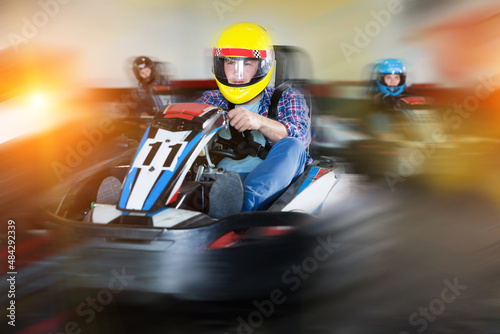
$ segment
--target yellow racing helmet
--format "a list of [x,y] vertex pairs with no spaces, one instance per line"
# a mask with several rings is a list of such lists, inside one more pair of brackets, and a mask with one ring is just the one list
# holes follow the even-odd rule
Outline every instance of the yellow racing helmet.
[[238,23],[231,26],[222,33],[213,50],[213,72],[220,91],[227,100],[235,104],[243,104],[249,101],[258,95],[269,84],[274,66],[274,54],[272,42],[267,33],[262,27],[252,23]]

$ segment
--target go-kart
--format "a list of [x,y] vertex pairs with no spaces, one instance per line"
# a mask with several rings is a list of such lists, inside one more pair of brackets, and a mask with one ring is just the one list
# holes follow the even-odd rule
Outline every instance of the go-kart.
[[[250,153],[254,148],[250,136],[245,136],[243,147],[238,148],[220,138],[217,131],[229,126],[225,109],[194,103],[179,103],[166,106],[154,116],[138,146],[70,180],[61,195],[48,213],[47,224],[52,229],[61,230],[74,246],[65,264],[58,263],[59,276],[68,278],[68,285],[80,288],[106,288],[111,270],[121,268],[134,277],[124,289],[130,292],[172,294],[183,298],[210,299],[254,298],[261,293],[267,294],[287,282],[282,277],[283,273],[301,258],[304,248],[315,244],[314,236],[302,237],[303,228],[315,221],[324,212],[332,209],[349,195],[349,179],[344,172],[344,165],[327,158],[316,160],[275,200],[263,210],[233,214],[222,219],[209,216],[209,194],[212,184],[227,171],[217,168],[217,161],[224,157],[239,158]],[[277,70],[276,86],[290,78],[284,70]],[[277,60],[283,59],[281,52],[287,53],[289,48],[277,49]],[[281,63],[293,69],[293,61]]]
[[[137,149],[133,148],[107,165],[75,182],[53,213],[52,217],[102,225],[124,225],[166,228],[177,228],[212,224],[218,220],[207,215],[209,207],[208,194],[213,182],[226,171],[215,167],[222,157],[240,159],[252,153],[255,147],[249,134],[241,138],[245,145],[236,147],[216,134],[221,128],[229,126],[224,109],[193,103],[178,103],[165,106],[155,116],[147,128]],[[318,214],[332,203],[342,198],[342,185],[346,184],[348,178],[342,178],[343,166],[330,159],[320,159],[307,168],[306,172],[290,185],[287,190],[263,212],[270,213],[279,213],[284,216],[294,216]],[[301,55],[300,49],[284,46],[276,46],[277,68],[275,86],[285,82],[288,88],[290,84],[290,72],[294,67],[294,60]],[[113,177],[122,183],[119,200],[98,200],[107,188],[117,193],[117,181],[101,184],[106,177]],[[250,214],[240,214],[245,217]]]
[[364,120],[365,128],[362,132],[359,125],[352,126],[343,124],[332,117],[325,116],[326,120],[313,119],[313,137],[311,147],[312,152],[318,155],[331,155],[343,158],[350,162],[355,172],[364,175],[379,176],[394,175],[401,178],[439,172],[442,165],[454,151],[448,138],[448,130],[433,100],[424,96],[404,95],[395,97],[390,106],[378,107],[368,106],[369,110]]
[[[95,170],[83,179],[74,183],[49,215],[47,224],[53,228],[66,230],[79,246],[80,264],[85,263],[85,275],[80,275],[82,268],[60,268],[72,278],[71,283],[81,287],[103,287],[112,268],[128,267],[127,271],[137,277],[126,288],[131,290],[196,295],[199,299],[201,294],[228,294],[228,289],[206,289],[206,284],[221,284],[224,279],[206,281],[206,271],[203,276],[189,275],[189,279],[179,273],[179,266],[188,270],[199,270],[200,264],[188,264],[194,258],[185,254],[197,254],[196,261],[218,251],[232,249],[242,251],[246,246],[258,244],[259,251],[251,251],[254,256],[264,250],[274,255],[271,259],[258,256],[242,261],[232,257],[231,273],[243,276],[230,282],[243,282],[249,279],[248,272],[269,274],[278,270],[274,279],[280,279],[279,268],[292,264],[293,255],[300,247],[292,251],[287,247],[278,247],[284,241],[297,236],[297,231],[347,196],[349,182],[343,167],[328,159],[316,161],[265,210],[235,214],[221,219],[215,219],[207,214],[210,206],[208,195],[212,183],[226,171],[216,168],[213,159],[222,156],[237,158],[239,153],[221,144],[217,134],[221,128],[229,126],[224,109],[196,103],[171,104],[154,117],[134,155],[129,152]],[[107,191],[117,192],[116,179],[122,179],[120,194],[115,203],[111,203],[105,189],[110,178],[116,180]],[[237,289],[238,293],[253,295],[258,285],[250,282],[246,289]],[[215,270],[217,276],[230,274]],[[229,293],[234,298],[236,291]]]
[[[217,177],[226,171],[217,169],[212,161],[212,156],[230,157],[236,159],[242,159],[253,148],[251,143],[237,151],[220,144],[223,140],[215,137],[218,130],[229,125],[223,109],[195,103],[181,103],[171,105],[153,119],[152,124],[147,129],[131,164],[125,178],[118,203],[101,203],[93,201],[92,207],[84,208],[86,222],[102,224],[123,224],[166,227],[177,226],[182,220],[172,218],[175,213],[177,217],[182,210],[184,219],[206,214],[209,204],[206,197],[212,183]],[[295,182],[265,211],[274,212],[298,211],[309,214],[314,214],[324,206],[333,195],[332,190],[338,182],[343,172],[341,167],[333,165],[329,159],[316,162]],[[82,218],[74,188],[65,196],[55,215],[65,218],[76,219]],[[118,171],[126,167],[121,165],[112,168]],[[207,215],[202,219],[213,221]],[[109,173],[117,175],[116,171]]]

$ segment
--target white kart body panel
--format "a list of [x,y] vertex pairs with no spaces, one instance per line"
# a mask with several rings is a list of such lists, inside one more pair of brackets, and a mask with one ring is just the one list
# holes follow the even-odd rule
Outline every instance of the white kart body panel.
[[118,210],[115,205],[107,204],[94,204],[94,206],[89,213],[88,216],[93,223],[100,224],[106,224],[123,214],[122,211]]
[[[173,171],[177,164],[179,157],[187,145],[185,138],[189,135],[191,131],[183,131],[175,132],[159,129],[154,138],[147,138],[143,147],[146,148],[151,147],[151,149],[140,149],[131,167],[131,171],[134,168],[141,169],[141,172],[137,178],[136,183],[140,184],[140,187],[133,187],[130,193],[126,206],[127,210],[141,210],[151,190],[154,186],[163,171]],[[179,147],[171,164],[167,166],[163,166],[165,159],[177,144]],[[159,145],[157,151],[152,160],[146,165],[147,158],[154,145]]]
[[[199,104],[188,104],[171,105],[163,114],[165,118],[155,118],[154,122],[170,121],[179,117],[179,125],[173,125],[173,130],[159,126],[149,127],[142,140],[128,173],[121,192],[118,208],[125,211],[153,211],[158,209],[174,200],[181,185],[195,160],[213,137],[219,128],[227,124],[224,123],[218,127],[214,125],[222,114],[222,109],[215,107],[209,107]],[[204,121],[200,125],[200,120]]]
[[[313,214],[320,208],[332,189],[338,182],[337,178],[334,172],[328,172],[313,182],[303,190],[288,204],[284,207],[282,211],[298,211]],[[321,182],[317,181],[321,180]]]
[[[151,216],[152,218],[154,227],[161,227],[168,228],[180,223],[181,222],[201,214],[198,212],[188,210],[169,208],[165,208]],[[100,224],[106,224],[122,215],[122,211],[118,210],[115,205],[98,204],[94,206],[89,214],[93,223]],[[145,216],[145,213],[130,213],[130,215]]]

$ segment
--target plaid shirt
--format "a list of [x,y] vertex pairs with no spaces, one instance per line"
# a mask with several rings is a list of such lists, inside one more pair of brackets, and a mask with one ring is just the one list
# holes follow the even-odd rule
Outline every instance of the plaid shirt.
[[[310,126],[309,111],[304,98],[300,91],[293,88],[291,88],[284,91],[280,99],[277,107],[278,111],[277,121],[283,124],[287,128],[288,136],[300,139],[306,148],[310,142]],[[228,101],[217,89],[210,91],[205,91],[202,96],[196,102],[228,109]],[[265,87],[260,104],[258,114],[267,117],[271,102],[271,97],[275,89],[274,87]],[[271,145],[273,143],[268,140]]]

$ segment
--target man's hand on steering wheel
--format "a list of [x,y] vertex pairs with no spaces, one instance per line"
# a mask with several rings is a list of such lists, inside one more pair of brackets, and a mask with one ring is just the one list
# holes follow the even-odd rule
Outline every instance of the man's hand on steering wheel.
[[227,115],[230,121],[230,125],[234,127],[239,133],[249,130],[258,130],[267,138],[272,142],[275,143],[288,135],[288,131],[284,124],[277,121],[255,113],[241,106],[239,106],[229,111]]
[[[229,128],[231,135],[231,139],[226,139],[219,137],[216,141],[224,146],[210,149],[211,154],[223,157],[228,157],[235,160],[240,160],[249,155],[255,156],[255,145],[253,133],[249,128],[252,123],[253,116],[260,116],[253,113],[243,107],[237,107],[227,112],[226,116],[229,123]],[[233,127],[234,123],[238,127]],[[248,112],[251,115],[247,115]]]
[[[221,139],[221,143],[225,142],[234,148],[232,151],[225,150],[216,148],[211,150],[211,154],[228,157],[237,160],[241,159],[249,155],[255,156],[256,154],[260,155],[258,146],[255,145],[252,130],[259,130],[265,137],[270,139],[273,143],[288,135],[286,127],[282,124],[276,121],[261,115],[254,113],[243,107],[240,106],[228,111],[227,116],[229,123],[232,139],[229,141]],[[234,143],[237,143],[235,148]]]
[[239,133],[243,132],[247,130],[260,130],[262,123],[263,116],[256,114],[241,106],[238,106],[228,112],[227,116],[230,121],[230,125],[234,127]]

